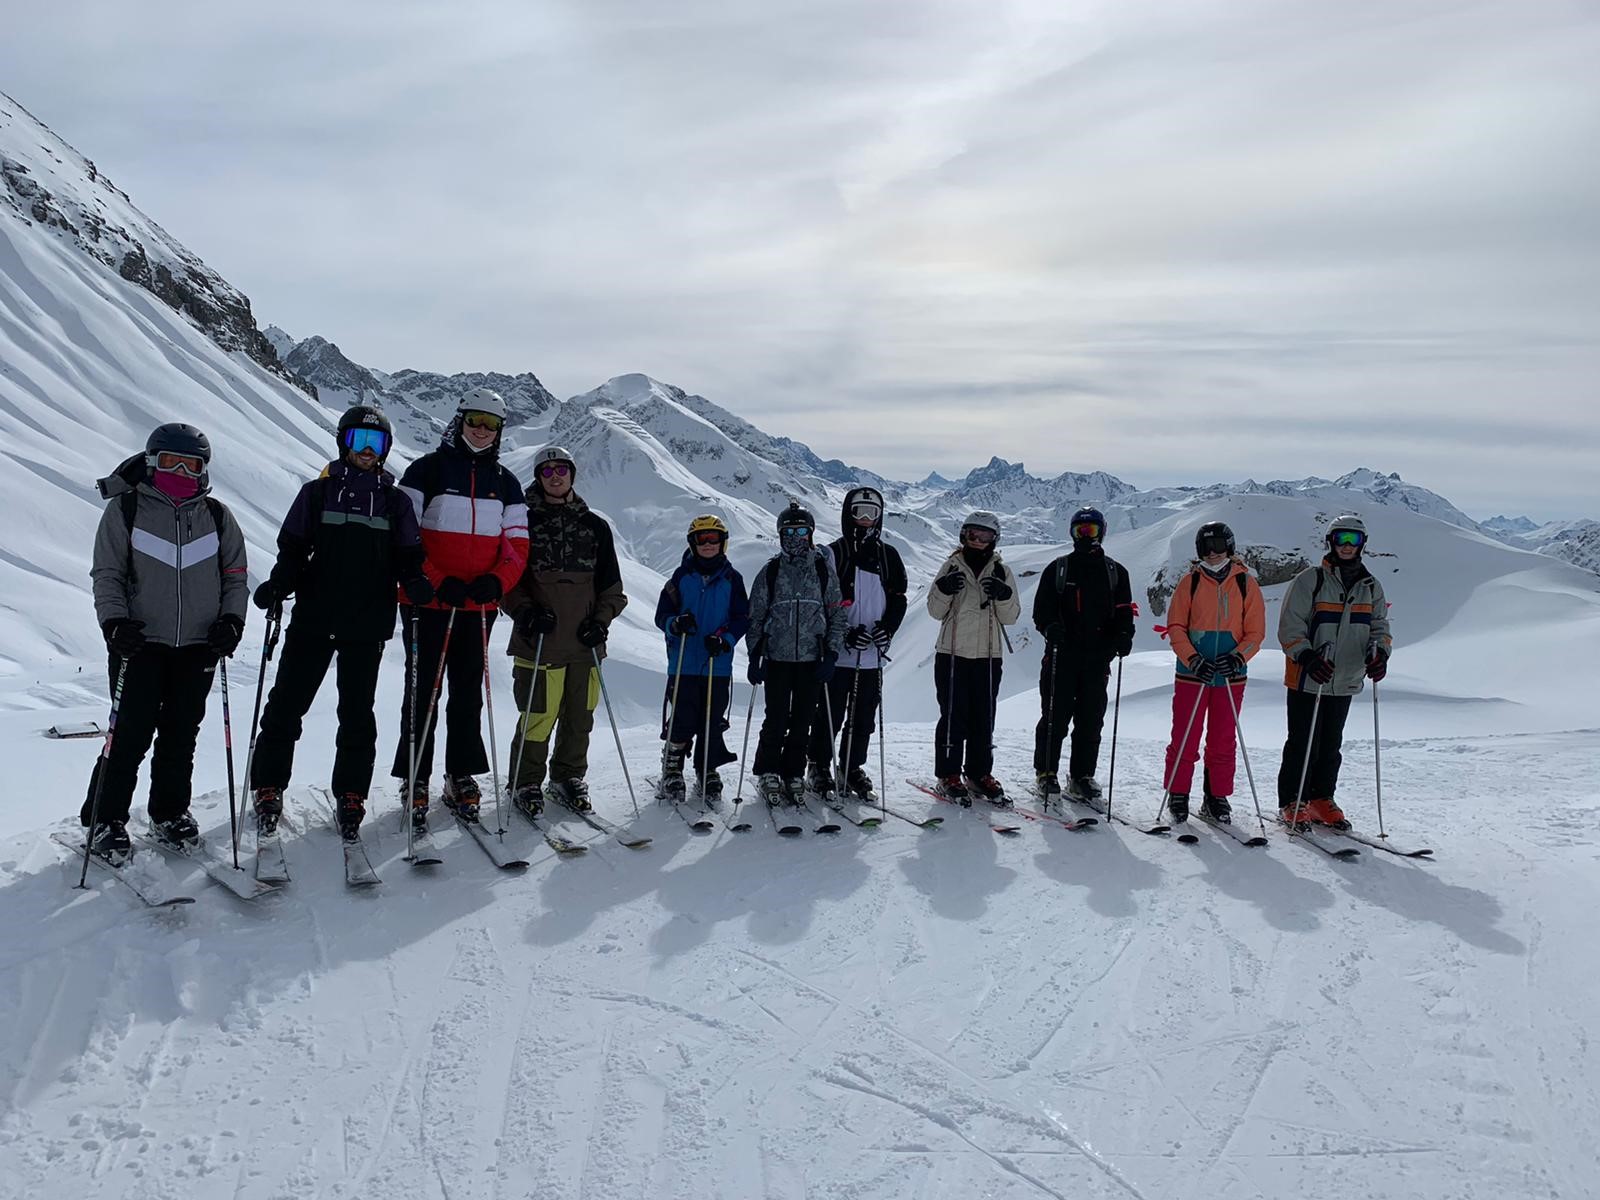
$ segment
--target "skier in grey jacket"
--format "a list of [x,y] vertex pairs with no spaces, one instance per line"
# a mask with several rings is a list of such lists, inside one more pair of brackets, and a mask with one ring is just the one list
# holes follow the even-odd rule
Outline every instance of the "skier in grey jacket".
[[210,442],[198,428],[177,423],[159,426],[149,437],[144,453],[129,458],[98,485],[108,503],[97,528],[91,573],[96,615],[107,643],[113,699],[122,683],[110,753],[98,760],[80,816],[96,852],[115,859],[128,854],[127,821],[140,764],[154,739],[150,773],[149,818],[156,834],[177,843],[195,840],[199,831],[189,812],[194,750],[217,662],[234,651],[243,632],[248,594],[245,544],[240,528],[227,508],[209,495]]
[[1392,646],[1385,594],[1380,582],[1361,561],[1368,533],[1360,517],[1346,514],[1333,520],[1326,534],[1327,554],[1320,565],[1305,568],[1294,579],[1282,603],[1278,634],[1286,659],[1288,733],[1278,779],[1280,814],[1287,824],[1303,827],[1315,822],[1344,830],[1351,826],[1334,799],[1341,759],[1342,734],[1352,699],[1363,690],[1365,679],[1383,680]]
[[842,647],[846,617],[832,554],[814,547],[815,518],[809,511],[793,501],[777,520],[781,552],[754,576],[750,597],[749,662],[747,677],[752,684],[765,684],[765,713],[754,764],[763,798],[771,805],[784,802],[801,805],[805,786],[803,770],[820,688],[832,676]]

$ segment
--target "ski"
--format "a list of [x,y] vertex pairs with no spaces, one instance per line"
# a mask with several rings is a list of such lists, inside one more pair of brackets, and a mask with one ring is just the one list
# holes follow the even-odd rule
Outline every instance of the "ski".
[[1052,822],[1072,831],[1080,831],[1098,826],[1098,820],[1092,817],[1070,818],[1046,811],[1036,810],[1013,804],[1009,809],[1029,819]]
[[782,805],[771,804],[763,798],[755,801],[765,806],[774,829],[780,836],[789,837],[796,837],[803,833],[802,827],[798,824],[791,823],[787,824],[781,822],[778,816],[778,811],[780,807],[790,808],[795,807],[786,802]]
[[716,814],[726,828],[731,832],[750,832],[753,826],[749,821],[737,818],[739,803],[735,801],[732,813],[725,813],[718,807],[710,807],[711,811]]
[[254,877],[259,881],[272,884],[286,883],[291,881],[282,845],[281,830],[276,828],[270,835],[257,834],[254,864]]
[[1385,840],[1375,836],[1352,830],[1332,831],[1339,836],[1383,852],[1401,857],[1415,859],[1432,859],[1433,853],[1432,848],[1405,849],[1392,845]]
[[[1156,823],[1149,826],[1141,825],[1118,812],[1110,815],[1108,819],[1152,836],[1163,836],[1171,833],[1172,827],[1166,824]],[[1072,797],[1073,801],[1086,807],[1103,817],[1107,817],[1107,811],[1102,801]]]
[[[1346,860],[1357,858],[1360,852],[1353,847],[1340,847],[1331,845],[1321,840],[1324,831],[1297,831],[1293,829],[1279,817],[1278,821],[1291,841],[1296,841],[1311,846],[1330,857]],[[1327,830],[1326,834],[1334,834],[1335,831]]]
[[513,870],[525,868],[529,865],[526,859],[513,853],[506,845],[504,837],[505,830],[490,831],[479,821],[467,821],[456,815],[456,823],[480,847],[495,866],[503,870]]
[[134,835],[137,840],[153,849],[175,858],[180,858],[199,866],[207,876],[243,900],[253,900],[277,890],[277,885],[255,879],[252,874],[241,867],[237,868],[201,838],[192,843],[180,845],[168,841],[152,833],[141,832]]
[[355,838],[347,841],[341,837],[346,884],[350,887],[361,887],[374,886],[382,881],[372,866],[363,842],[358,834]]
[[[906,783],[938,801],[959,807],[970,808],[970,805],[964,806],[933,786],[928,785],[912,778],[907,778]],[[1020,833],[1021,827],[1017,825],[1002,825],[986,818],[987,823],[993,832],[1000,835],[1012,836]]]
[[1235,827],[1232,823],[1219,822],[1201,811],[1195,815],[1204,824],[1247,847],[1265,847],[1269,840],[1262,834],[1253,835]]
[[442,864],[442,856],[433,840],[431,832],[426,826],[417,826],[411,836],[411,855],[403,860],[416,869],[435,866]]
[[513,802],[511,807],[539,832],[547,845],[559,855],[572,856],[585,853],[587,849],[585,845],[572,841],[554,833],[540,820]]
[[[159,878],[162,873],[152,870],[151,865],[135,853],[119,865],[100,855],[90,853],[89,859],[135,894],[144,905],[151,908],[175,907],[195,903],[194,897],[178,893],[174,882]],[[51,839],[73,852],[80,861],[85,853],[85,843],[62,832],[52,832]]]
[[880,805],[880,811],[888,815],[925,830],[935,830],[941,828],[945,818],[938,815],[925,815],[921,817],[913,817],[893,807]]
[[809,815],[812,819],[821,822],[812,831],[817,834],[836,834],[842,831],[842,826],[828,818],[825,811],[819,812],[817,806],[810,802],[809,797],[803,797],[799,807]]
[[545,796],[547,805],[553,804],[570,813],[598,831],[610,835],[621,844],[631,849],[641,849],[650,845],[652,839],[630,834],[617,824],[595,814],[592,810],[582,811],[573,808],[560,798],[559,794],[550,789],[546,789]]
[[709,819],[709,813],[702,813],[697,810],[686,810],[687,799],[677,800],[671,799],[662,792],[660,778],[647,775],[645,782],[657,800],[658,804],[668,806],[687,824],[692,831],[699,833],[708,833],[714,831],[715,823]]
[[859,817],[852,814],[835,795],[822,797],[825,805],[841,817],[859,828],[872,829],[880,826],[883,819],[881,815],[870,815]]

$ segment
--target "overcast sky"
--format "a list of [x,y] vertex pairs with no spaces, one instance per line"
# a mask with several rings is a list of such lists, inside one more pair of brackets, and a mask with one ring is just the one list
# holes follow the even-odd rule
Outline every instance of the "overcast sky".
[[829,455],[901,477],[963,472],[996,452],[1041,473],[1104,468],[1142,486],[1383,469],[1436,488],[1472,514],[1600,515],[1600,5],[1584,2],[909,0],[351,0],[257,4],[59,0],[8,13],[0,47],[0,86],[103,168],[140,206],[250,296],[261,323],[331,338],[357,361],[387,369],[532,371],[563,397],[634,370],[680,385]]

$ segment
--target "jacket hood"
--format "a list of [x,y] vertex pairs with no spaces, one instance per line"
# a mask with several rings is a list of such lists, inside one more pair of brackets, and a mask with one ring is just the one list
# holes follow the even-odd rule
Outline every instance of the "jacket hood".
[[864,500],[874,502],[879,506],[880,514],[878,519],[872,527],[872,533],[881,536],[883,525],[883,516],[886,507],[881,492],[869,486],[859,486],[846,492],[841,505],[841,531],[847,543],[856,540],[856,527],[850,516],[851,506],[858,501]]

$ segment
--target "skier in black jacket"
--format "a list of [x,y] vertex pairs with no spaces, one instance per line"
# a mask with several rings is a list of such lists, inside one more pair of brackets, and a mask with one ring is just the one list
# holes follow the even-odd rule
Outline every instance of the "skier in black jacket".
[[375,761],[377,732],[374,699],[382,655],[395,627],[398,582],[411,604],[427,604],[435,590],[424,574],[418,522],[411,501],[382,466],[392,443],[391,424],[378,408],[359,404],[343,413],[336,433],[341,456],[299,490],[278,535],[278,558],[268,578],[257,587],[253,602],[265,611],[277,608],[291,595],[295,597],[280,665],[263,713],[250,771],[259,836],[275,832],[304,719],[337,653],[338,725],[331,784],[343,836],[354,839],[363,817]]
[[1127,570],[1104,553],[1102,543],[1106,530],[1105,516],[1096,508],[1082,508],[1070,520],[1073,551],[1054,560],[1042,574],[1034,598],[1033,621],[1048,643],[1041,664],[1040,686],[1042,711],[1036,730],[1034,763],[1038,796],[1046,802],[1060,799],[1059,768],[1063,742],[1070,722],[1072,733],[1069,794],[1078,799],[1098,800],[1102,791],[1094,777],[1104,720],[1111,660],[1131,653],[1136,612]]
[[808,787],[821,794],[834,790],[832,763],[840,761],[846,773],[845,788],[862,800],[874,796],[874,783],[864,768],[881,697],[882,662],[907,610],[907,578],[901,555],[883,537],[884,500],[876,489],[864,486],[847,491],[841,507],[842,536],[828,546],[839,578],[846,623],[839,667],[828,680],[813,720]]

